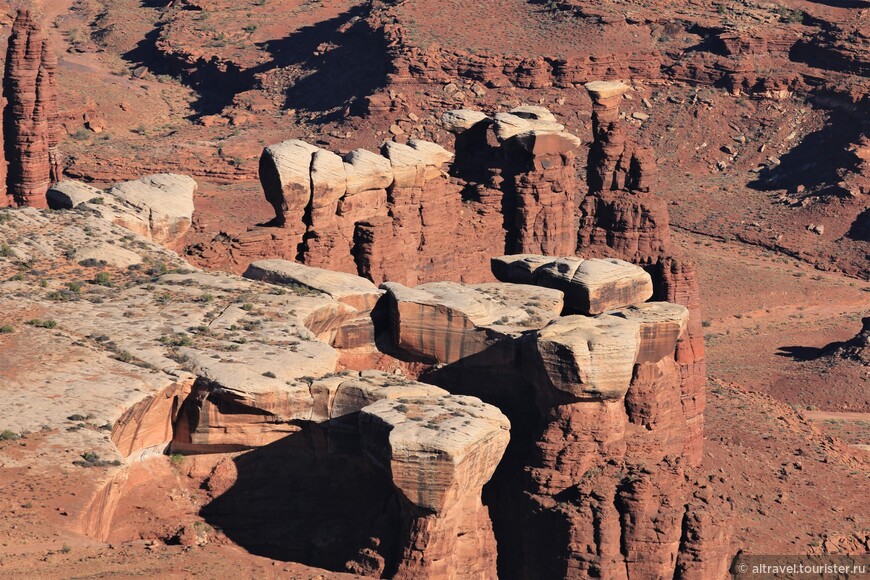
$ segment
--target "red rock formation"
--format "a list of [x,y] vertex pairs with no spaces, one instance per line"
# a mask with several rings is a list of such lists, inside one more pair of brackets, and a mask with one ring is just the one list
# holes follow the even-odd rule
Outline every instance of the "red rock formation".
[[20,10],[9,38],[3,87],[7,104],[4,110],[4,144],[8,162],[7,193],[17,205],[47,207],[45,195],[53,180],[59,178],[60,168],[56,123],[57,119],[57,92],[54,76],[57,66],[57,61],[39,23],[32,16],[28,10]]
[[683,413],[689,433],[686,439],[686,457],[691,465],[701,461],[704,396],[706,375],[699,293],[693,265],[682,260],[671,245],[667,207],[663,201],[648,190],[651,175],[656,174],[651,155],[638,156],[639,147],[626,142],[624,131],[619,122],[618,103],[628,87],[619,83],[595,83],[586,85],[593,100],[593,117],[594,143],[590,148],[587,179],[590,191],[580,205],[577,253],[581,255],[601,255],[614,256],[647,266],[652,274],[656,299],[686,306],[690,314],[687,332],[678,343],[674,358],[678,365]]
[[571,253],[574,242],[576,227],[574,212],[576,185],[575,181],[576,175],[574,152],[576,144],[559,134],[531,132],[514,137],[511,141],[517,150],[513,157],[520,157],[510,165],[520,171],[513,177],[514,183],[516,210],[515,217],[516,237],[512,248],[512,252],[552,255],[566,255]]

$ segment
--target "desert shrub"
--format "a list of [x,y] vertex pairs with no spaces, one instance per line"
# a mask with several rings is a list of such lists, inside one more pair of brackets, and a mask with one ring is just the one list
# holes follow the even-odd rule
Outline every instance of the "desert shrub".
[[19,434],[10,430],[3,430],[0,434],[0,441],[12,441],[16,440],[20,438]]
[[109,287],[113,286],[110,274],[107,272],[98,272],[95,276],[92,283],[99,285]]

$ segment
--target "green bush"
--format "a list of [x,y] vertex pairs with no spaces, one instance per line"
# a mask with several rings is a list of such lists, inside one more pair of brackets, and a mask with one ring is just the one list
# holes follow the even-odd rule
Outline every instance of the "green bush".
[[107,272],[98,272],[95,276],[92,283],[99,285],[109,287],[113,285],[110,274]]
[[19,434],[10,430],[3,430],[0,434],[0,441],[12,441],[16,440],[20,438]]

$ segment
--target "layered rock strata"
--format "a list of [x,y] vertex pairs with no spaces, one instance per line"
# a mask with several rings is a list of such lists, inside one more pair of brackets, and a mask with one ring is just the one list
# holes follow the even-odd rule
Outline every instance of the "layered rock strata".
[[[487,256],[512,251],[557,254],[570,253],[576,243],[575,191],[575,153],[581,142],[541,106],[523,106],[491,118],[478,111],[457,110],[446,113],[442,121],[446,129],[455,133],[459,158],[435,143],[414,139],[403,142],[386,141],[380,154],[359,149],[342,156],[295,140],[267,147],[261,156],[260,175],[265,194],[276,213],[273,223],[281,226],[282,249],[276,254],[311,265],[359,274],[376,282],[393,281],[410,286],[447,277],[471,283],[488,280]],[[454,241],[460,237],[465,241],[458,248]]]
[[57,130],[57,88],[55,78],[57,60],[39,22],[24,8],[17,13],[8,42],[3,87],[3,94],[6,101],[3,116],[3,136],[5,157],[8,162],[6,185],[7,205],[46,207],[45,195],[52,182],[58,180],[60,175],[60,162],[58,150],[59,136]]
[[593,143],[590,147],[587,178],[588,193],[581,202],[577,246],[577,254],[616,257],[642,265],[652,276],[655,299],[684,305],[690,310],[687,331],[678,343],[675,355],[680,378],[683,413],[687,417],[693,450],[687,455],[691,464],[700,463],[703,426],[704,390],[706,375],[699,293],[694,266],[682,259],[671,243],[667,208],[664,201],[651,191],[655,170],[652,158],[648,151],[629,142],[619,119],[618,105],[629,87],[621,83],[597,81],[585,85],[593,102]]
[[[491,484],[501,561],[498,568],[511,577],[670,576],[677,574],[675,563],[689,536],[725,529],[721,520],[703,522],[707,529],[700,531],[702,516],[685,508],[692,488],[685,481],[684,465],[691,462],[697,443],[690,424],[696,416],[686,412],[682,403],[680,368],[674,359],[688,327],[689,309],[674,303],[645,302],[652,294],[652,277],[640,267],[622,261],[524,255],[493,258],[493,270],[501,280],[520,279],[525,284],[502,283],[503,288],[532,288],[567,264],[558,292],[568,297],[575,293],[589,296],[590,289],[631,288],[631,292],[603,291],[596,301],[603,313],[537,317],[524,325],[532,331],[497,334],[480,303],[479,290],[489,285],[427,284],[413,289],[384,284],[392,303],[390,313],[394,346],[414,359],[438,363],[429,378],[445,389],[497,402],[513,420],[513,451]],[[721,568],[720,556],[691,553],[692,569]],[[503,307],[505,328],[514,324],[509,300]],[[607,268],[593,267],[578,277],[575,272],[585,262]],[[531,417],[525,393],[531,392],[535,412]],[[685,530],[685,521],[698,522],[699,529]],[[474,362],[481,357],[493,364],[485,367]]]
[[393,483],[402,495],[403,520],[409,522],[409,532],[402,546],[402,558],[394,578],[497,578],[495,539],[488,511],[481,501],[481,491],[494,472],[508,444],[509,421],[496,408],[482,403],[474,397],[445,397],[437,398],[407,398],[400,401],[383,399],[364,408],[359,419],[364,453]]

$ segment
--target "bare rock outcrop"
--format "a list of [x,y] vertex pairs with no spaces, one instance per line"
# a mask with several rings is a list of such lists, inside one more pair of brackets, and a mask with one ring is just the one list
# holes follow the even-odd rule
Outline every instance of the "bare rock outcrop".
[[[89,200],[88,207],[106,219],[115,223],[161,245],[172,247],[183,237],[191,225],[194,208],[194,197],[198,187],[196,182],[188,176],[173,174],[156,174],[136,180],[119,183],[106,191],[96,204],[96,197]],[[81,190],[81,186],[76,186],[76,190]]]
[[73,209],[84,203],[90,201],[103,195],[102,191],[85,183],[73,180],[65,180],[54,184],[47,190],[46,197],[48,207],[52,209]]
[[[538,395],[558,401],[560,395],[568,400],[575,399],[598,399],[613,400],[623,398],[628,390],[634,366],[640,347],[640,325],[636,322],[606,315],[591,317],[574,315],[562,317],[537,332],[529,344],[524,360],[524,369],[535,385],[540,387]],[[545,386],[555,391],[555,395],[542,391]]]
[[577,253],[583,255],[599,255],[624,259],[644,266],[652,277],[655,299],[680,304],[689,310],[689,318],[686,331],[678,341],[674,357],[679,369],[682,406],[689,430],[687,459],[695,465],[701,461],[704,396],[706,374],[699,292],[693,264],[682,259],[671,243],[667,208],[663,200],[650,190],[654,185],[650,177],[655,175],[654,163],[648,150],[629,142],[619,119],[618,104],[630,87],[621,83],[596,81],[585,85],[593,102],[593,142],[589,153],[587,178],[588,192],[580,204]]
[[562,293],[555,290],[546,290],[519,285],[497,284],[463,285],[449,282],[424,284],[410,289],[396,283],[386,283],[381,286],[388,292],[391,323],[394,341],[399,349],[437,363],[448,364],[482,353],[497,343],[528,329],[538,328],[559,315],[562,309]]
[[46,207],[45,195],[52,182],[59,179],[60,168],[57,127],[57,89],[54,77],[57,66],[57,60],[41,25],[27,9],[18,11],[8,42],[3,87],[3,94],[6,101],[3,117],[3,138],[8,170],[6,177],[6,196],[10,205]]
[[[266,198],[276,211],[275,225],[282,225],[280,257],[298,260],[309,265],[358,274],[378,283],[388,281],[411,285],[448,278],[468,283],[488,281],[487,258],[508,250],[559,255],[570,254],[576,244],[575,194],[576,190],[575,150],[582,144],[544,107],[525,105],[491,119],[482,112],[469,110],[448,111],[442,118],[443,126],[456,135],[456,153],[422,139],[383,143],[381,154],[359,149],[342,156],[296,140],[266,147],[260,160],[260,177]],[[459,237],[465,242],[459,247],[454,243]],[[406,268],[394,268],[400,261]]]
[[384,399],[364,408],[359,419],[363,448],[366,455],[391,480],[404,498],[401,509],[409,532],[403,543],[401,562],[394,578],[496,578],[496,544],[487,508],[481,503],[481,488],[491,478],[508,444],[510,424],[501,411],[472,397],[448,396],[439,398],[418,398]]

